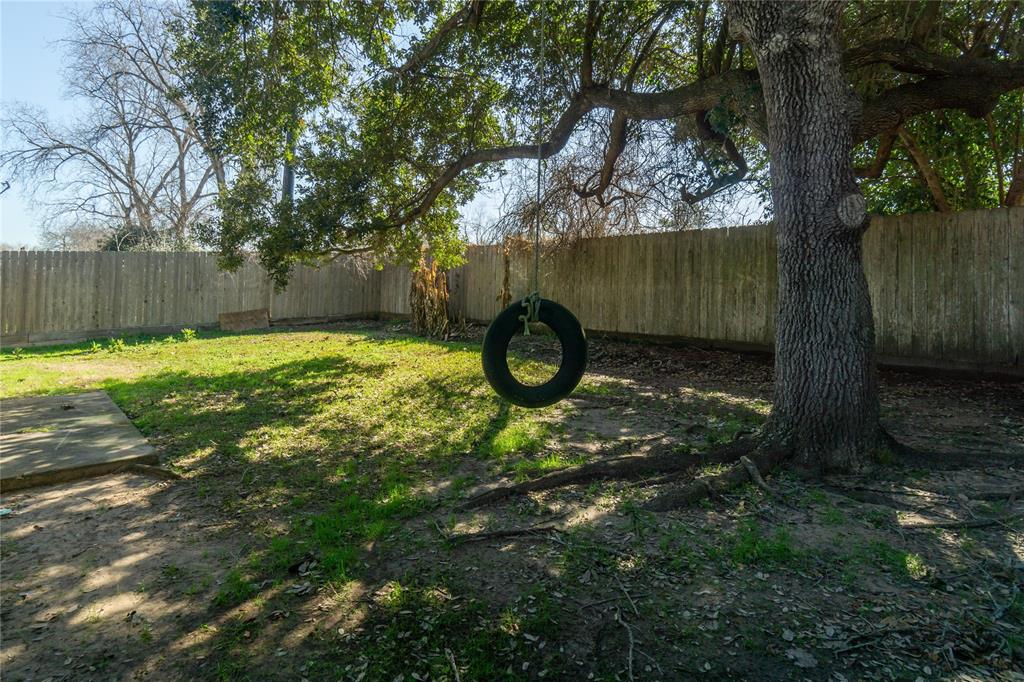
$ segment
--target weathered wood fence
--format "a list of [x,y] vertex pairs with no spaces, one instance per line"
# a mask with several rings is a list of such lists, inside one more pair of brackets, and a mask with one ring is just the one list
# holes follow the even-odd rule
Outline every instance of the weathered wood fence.
[[273,319],[295,320],[352,317],[378,312],[381,277],[367,260],[354,258],[336,261],[319,269],[299,267],[286,290],[277,293],[262,267],[251,261],[233,273],[219,271],[215,253],[52,252],[0,251],[0,342],[5,345],[79,339],[217,325],[219,313],[269,307]]
[[[318,269],[300,268],[285,292],[276,293],[258,264],[248,264],[236,273],[219,273],[213,254],[150,254],[7,252],[0,254],[0,326],[4,345],[101,336],[176,327],[215,325],[218,313],[268,306],[275,321],[408,314],[409,272],[402,267],[374,270],[366,260],[353,257]],[[864,262],[874,305],[878,353],[886,360],[926,365],[1024,369],[1024,207],[952,214],[919,214],[875,219],[864,241]],[[687,339],[728,346],[770,347],[773,341],[777,275],[774,232],[768,225],[616,237],[583,241],[573,250],[544,255],[541,278],[542,293],[567,305],[590,331]],[[451,273],[452,305],[469,320],[487,321],[499,310],[505,267],[501,247],[473,245],[467,253],[467,264]],[[520,252],[511,256],[509,285],[513,298],[526,294],[532,255]]]

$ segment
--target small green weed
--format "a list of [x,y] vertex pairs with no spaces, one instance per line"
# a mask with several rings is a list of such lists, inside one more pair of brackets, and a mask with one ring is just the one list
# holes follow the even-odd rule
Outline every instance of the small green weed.
[[846,522],[846,516],[842,511],[833,505],[830,505],[821,512],[821,519],[823,524],[831,526],[839,526]]
[[223,584],[214,599],[214,602],[219,606],[225,607],[234,606],[241,603],[255,593],[256,589],[255,585],[250,581],[244,577],[239,569],[232,569],[226,576]]
[[919,554],[904,551],[894,547],[884,540],[872,540],[866,544],[855,547],[853,551],[841,558],[844,568],[846,581],[852,581],[860,566],[871,566],[888,572],[902,579],[919,580],[926,578],[930,574],[930,569]]
[[718,546],[710,549],[709,554],[714,558],[731,562],[736,565],[757,566],[782,566],[793,562],[799,558],[799,554],[794,545],[792,537],[787,529],[779,527],[771,535],[766,535],[756,520],[744,520],[733,533],[725,535]]

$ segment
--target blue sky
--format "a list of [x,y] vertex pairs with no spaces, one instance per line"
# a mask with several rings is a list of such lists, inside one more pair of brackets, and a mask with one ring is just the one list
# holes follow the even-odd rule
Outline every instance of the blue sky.
[[[62,97],[64,89],[61,76],[62,56],[59,46],[54,43],[64,37],[69,27],[59,16],[73,6],[82,7],[92,3],[77,3],[22,0],[1,0],[0,5],[0,101],[3,105],[18,101],[45,108],[54,119],[65,120],[75,115],[75,103]],[[30,204],[20,193],[21,188],[15,185],[0,197],[0,241],[13,245],[35,245],[37,238],[37,221]]]
[[[0,103],[22,102],[45,109],[53,120],[71,120],[77,111],[75,102],[64,97],[62,50],[58,41],[67,35],[70,26],[61,18],[71,8],[84,9],[96,2],[60,2],[40,0],[0,0]],[[36,246],[38,242],[38,221],[31,200],[23,194],[23,188],[15,184],[0,197],[0,242],[14,246]],[[497,202],[494,194],[484,193],[464,209],[464,214],[472,220],[484,216],[493,219]]]
[[[62,16],[72,9],[86,9],[95,2],[63,2],[40,0],[0,0],[0,106],[15,102],[21,102],[45,109],[54,121],[72,121],[76,111],[76,103],[64,97],[62,49],[58,43],[71,29]],[[0,242],[15,246],[34,246],[38,244],[39,222],[29,198],[23,195],[23,188],[15,184],[0,197]],[[490,222],[497,217],[501,201],[502,189],[500,183],[494,183],[483,191],[461,211],[467,223]],[[748,200],[738,206],[746,212],[753,204]]]

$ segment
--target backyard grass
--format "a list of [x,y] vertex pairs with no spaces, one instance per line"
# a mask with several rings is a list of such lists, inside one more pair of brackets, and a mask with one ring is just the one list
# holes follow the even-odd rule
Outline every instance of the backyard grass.
[[[477,345],[441,343],[397,334],[327,331],[240,335],[186,332],[168,337],[141,337],[3,352],[0,379],[1,397],[105,389],[179,474],[201,478],[209,494],[227,511],[237,514],[273,508],[289,520],[287,532],[276,534],[233,573],[218,600],[225,605],[249,597],[249,585],[292,564],[308,552],[316,552],[329,579],[344,582],[358,575],[356,560],[362,545],[392,531],[399,521],[438,501],[424,486],[452,472],[469,457],[518,471],[539,471],[562,461],[524,462],[521,455],[538,451],[546,434],[545,410],[526,410],[500,402],[483,379]],[[514,359],[516,370],[541,376],[554,368],[529,359]]]
[[[644,368],[644,349],[609,345],[623,360],[605,354],[603,370],[589,375],[570,401],[541,410],[524,410],[498,400],[483,379],[477,342],[434,342],[411,336],[400,326],[380,324],[246,334],[194,333],[4,351],[0,356],[0,397],[106,390],[183,480],[160,489],[200,517],[198,548],[165,548],[172,558],[116,590],[203,604],[197,615],[126,623],[123,613],[111,619],[96,605],[81,608],[81,636],[110,643],[127,627],[155,679],[342,679],[351,680],[688,679],[696,676],[789,679],[862,666],[865,678],[929,679],[928,670],[954,670],[935,657],[956,626],[970,642],[994,642],[956,655],[1001,672],[1024,646],[1024,602],[991,564],[1022,547],[1014,525],[961,536],[904,532],[895,507],[861,503],[783,474],[770,479],[782,502],[751,485],[683,512],[658,516],[641,510],[650,485],[603,481],[518,499],[467,515],[456,508],[474,486],[531,478],[598,458],[639,451],[653,441],[680,453],[694,453],[751,432],[763,422],[768,408],[764,364],[697,352],[685,357],[701,370]],[[560,522],[558,533],[527,533],[490,542],[455,542],[465,532],[526,528]],[[97,644],[84,672],[127,672],[135,663],[114,664],[106,644]],[[526,346],[512,361],[517,372],[535,377],[554,371]],[[898,475],[914,489],[950,483],[906,471]],[[106,558],[86,553],[73,570],[84,576]],[[10,580],[31,583],[34,564],[27,556]],[[31,535],[4,540],[5,556],[18,555]],[[1003,407],[996,399],[973,410],[985,419]],[[1007,513],[997,500],[977,512]],[[911,656],[893,663],[892,650]],[[918,632],[914,645],[898,637]]]

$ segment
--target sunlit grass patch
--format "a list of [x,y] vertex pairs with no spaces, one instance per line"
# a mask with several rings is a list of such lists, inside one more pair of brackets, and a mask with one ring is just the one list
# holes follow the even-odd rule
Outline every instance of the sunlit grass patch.
[[616,395],[623,391],[623,385],[620,381],[598,380],[585,378],[574,391],[574,394],[580,396],[599,396],[604,397]]
[[580,465],[585,462],[585,458],[581,456],[571,456],[561,453],[551,453],[539,459],[525,459],[515,462],[512,468],[518,480],[523,480],[531,476]]
[[876,539],[853,547],[838,558],[843,570],[844,582],[853,583],[865,566],[884,571],[900,579],[911,581],[923,580],[931,574],[931,570],[921,555],[900,549],[883,540]]
[[480,454],[489,457],[500,457],[512,454],[533,453],[539,451],[548,435],[548,428],[544,423],[535,421],[517,420],[507,425],[495,434],[493,438],[481,445]]
[[[482,375],[478,345],[442,343],[384,332],[306,330],[252,334],[188,333],[167,338],[127,337],[112,345],[109,341],[30,349],[1,355],[0,394],[7,396],[105,389],[151,441],[158,444],[167,461],[187,477],[197,479],[200,493],[240,515],[274,507],[276,520],[290,528],[287,553],[320,552],[323,572],[342,581],[351,575],[365,544],[386,534],[421,503],[410,491],[418,485],[439,478],[456,458],[532,453],[539,450],[550,429],[540,421],[546,412],[510,408],[493,394]],[[235,573],[223,591],[227,600],[243,598],[246,581]],[[286,556],[268,564],[279,571]],[[254,550],[253,557],[265,558],[265,547]]]

